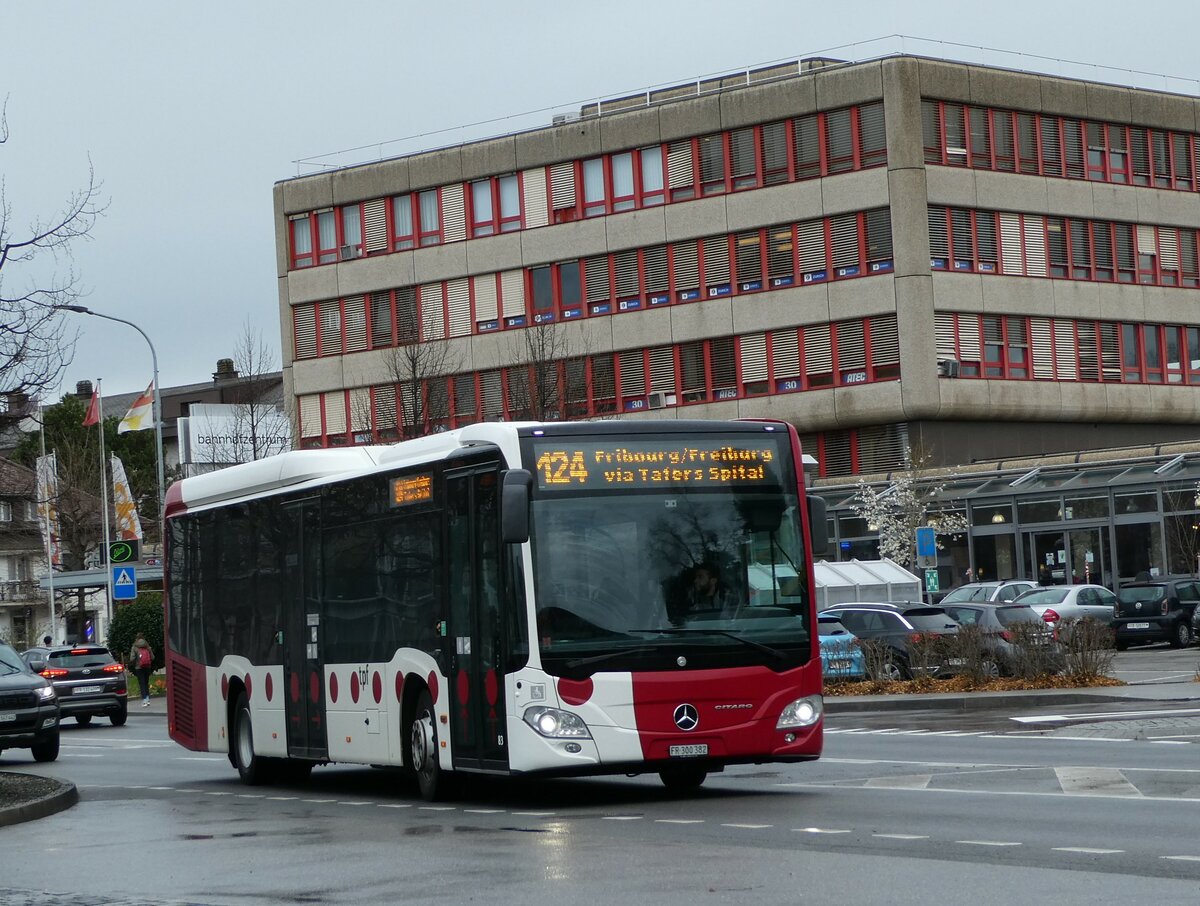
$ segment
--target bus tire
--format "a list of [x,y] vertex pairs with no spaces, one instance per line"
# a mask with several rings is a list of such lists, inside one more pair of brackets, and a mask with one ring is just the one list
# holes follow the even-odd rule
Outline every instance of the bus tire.
[[426,801],[437,801],[445,796],[447,785],[439,764],[439,743],[433,701],[427,689],[420,694],[409,731],[410,749],[410,760],[420,793]]
[[247,697],[244,692],[239,694],[234,710],[234,721],[232,747],[232,759],[242,782],[252,786],[267,783],[270,771],[269,760],[255,753],[254,748],[252,720]]
[[701,765],[678,765],[659,771],[659,776],[663,784],[668,790],[680,792],[698,789],[704,782],[708,773]]

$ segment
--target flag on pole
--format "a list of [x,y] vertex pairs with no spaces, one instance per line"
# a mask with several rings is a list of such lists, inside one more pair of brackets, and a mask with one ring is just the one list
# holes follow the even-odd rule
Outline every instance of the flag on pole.
[[93,390],[90,402],[84,419],[82,425],[86,427],[98,424],[100,421],[100,407],[99,388]]
[[140,540],[143,536],[140,521],[123,465],[120,459],[114,455],[111,459],[113,490],[113,500],[118,533],[120,540]]
[[52,453],[38,457],[36,464],[37,496],[37,507],[44,540],[48,549],[50,564],[54,567],[62,567],[62,557],[59,522],[57,506],[58,488],[56,465],[56,454]]
[[124,418],[120,422],[117,430],[119,434],[134,431],[154,428],[153,401],[153,380],[146,391],[136,399]]

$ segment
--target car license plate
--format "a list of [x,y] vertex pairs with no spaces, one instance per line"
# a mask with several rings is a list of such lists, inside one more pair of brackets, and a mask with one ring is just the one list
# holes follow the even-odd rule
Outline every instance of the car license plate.
[[964,658],[949,658],[946,662],[948,666],[962,666],[966,663]]
[[0,713],[0,723],[15,722],[17,715],[14,713]]
[[708,753],[708,744],[696,744],[692,745],[670,745],[668,754],[672,757],[689,757],[706,756]]
[[1149,629],[1151,625],[1147,622],[1134,622],[1126,624],[1126,628],[1131,629]]
[[100,686],[80,686],[73,689],[73,694],[89,694],[100,693],[104,688]]

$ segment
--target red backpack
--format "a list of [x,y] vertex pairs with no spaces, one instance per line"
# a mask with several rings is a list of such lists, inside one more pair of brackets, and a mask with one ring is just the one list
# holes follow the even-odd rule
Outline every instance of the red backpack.
[[137,666],[140,668],[149,668],[152,663],[152,655],[149,647],[143,647],[138,649],[137,658]]

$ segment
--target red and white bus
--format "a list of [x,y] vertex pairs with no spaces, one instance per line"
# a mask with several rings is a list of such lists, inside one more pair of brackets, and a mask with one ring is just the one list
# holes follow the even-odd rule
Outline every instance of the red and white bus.
[[167,684],[170,735],[187,749],[226,752],[247,784],[305,777],[313,765],[338,762],[401,766],[414,774],[426,799],[444,794],[454,772],[544,776],[657,772],[670,787],[691,788],[728,764],[815,760],[822,749],[821,667],[813,590],[811,538],[824,550],[824,505],[805,495],[802,454],[794,427],[780,422],[606,422],[482,424],[393,445],[292,452],[177,482],[167,495]]

